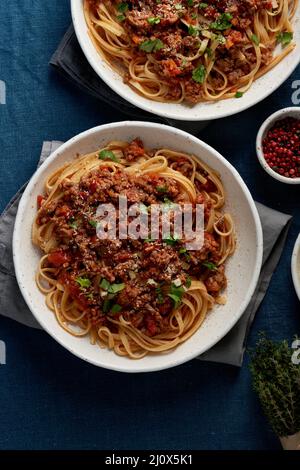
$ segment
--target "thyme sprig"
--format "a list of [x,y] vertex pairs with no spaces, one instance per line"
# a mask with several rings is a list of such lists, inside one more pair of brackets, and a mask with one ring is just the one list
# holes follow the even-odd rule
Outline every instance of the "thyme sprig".
[[300,365],[293,364],[292,359],[293,351],[289,346],[287,341],[275,342],[267,339],[265,335],[261,335],[254,351],[250,351],[251,362],[250,367],[253,380],[253,386],[258,395],[265,415],[276,434],[281,437],[292,435],[300,431]]

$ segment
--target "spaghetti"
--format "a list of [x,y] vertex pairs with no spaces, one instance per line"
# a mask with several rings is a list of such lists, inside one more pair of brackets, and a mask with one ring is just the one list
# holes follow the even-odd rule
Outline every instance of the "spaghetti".
[[[253,82],[271,69],[292,51],[295,46],[293,42],[293,30],[291,22],[296,11],[298,0],[207,0],[203,2],[195,0],[84,0],[84,11],[91,39],[101,56],[120,74],[128,85],[139,94],[154,101],[178,103],[185,101],[191,103],[220,100],[235,97],[240,98],[251,86]],[[275,47],[281,42],[282,50],[275,54]]]
[[[204,163],[194,156],[164,148],[149,152],[138,138],[130,142],[111,142],[103,149],[81,157],[65,165],[50,175],[45,184],[45,194],[38,197],[38,212],[33,225],[33,241],[43,252],[37,273],[36,281],[40,290],[46,297],[47,306],[54,312],[61,327],[76,337],[90,335],[92,343],[114,350],[117,354],[137,359],[149,353],[161,353],[172,349],[192,336],[202,324],[209,310],[217,303],[225,303],[222,293],[227,284],[225,273],[225,261],[234,252],[236,243],[234,225],[231,215],[223,211],[225,192],[219,175]],[[198,203],[204,207],[204,243],[200,250],[187,250],[184,237],[180,239],[173,233],[165,236],[160,225],[157,239],[132,238],[122,239],[100,239],[97,235],[98,206],[107,202],[118,210],[118,198],[125,195],[130,205],[139,204],[139,212],[148,211],[157,204],[172,215],[173,204],[183,207],[188,202],[194,209]]]

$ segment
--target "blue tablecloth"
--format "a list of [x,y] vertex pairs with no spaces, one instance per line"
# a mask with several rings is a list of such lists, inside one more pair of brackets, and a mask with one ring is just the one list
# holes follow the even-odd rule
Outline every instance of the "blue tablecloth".
[[[131,449],[184,449],[276,449],[280,447],[261,412],[258,401],[252,390],[247,360],[241,370],[216,364],[202,363],[196,360],[179,367],[158,373],[137,375],[126,375],[95,368],[74,357],[43,332],[32,330],[0,317],[0,339],[7,343],[7,366],[0,366],[0,449]],[[68,0],[35,1],[27,0],[0,0],[0,79],[7,83],[7,105],[0,105],[0,130],[1,210],[15,192],[33,173],[40,153],[42,140],[64,140],[92,126],[127,118],[121,113],[90,98],[48,69],[48,61],[70,22],[70,9]],[[214,122],[202,132],[201,138],[215,147],[239,170],[256,200],[295,216],[285,251],[262,307],[258,313],[250,338],[250,345],[254,345],[260,330],[265,330],[272,339],[292,339],[293,334],[300,331],[300,307],[293,288],[290,270],[290,261],[293,244],[300,229],[299,187],[291,187],[277,183],[263,172],[257,161],[255,151],[255,136],[261,122],[272,112],[282,107],[291,105],[292,82],[300,77],[300,69],[274,94],[256,107],[237,116]]]

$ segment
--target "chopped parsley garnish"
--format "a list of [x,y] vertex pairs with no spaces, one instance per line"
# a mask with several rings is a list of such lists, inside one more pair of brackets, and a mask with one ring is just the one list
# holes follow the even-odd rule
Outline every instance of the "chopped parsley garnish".
[[100,287],[105,290],[109,293],[112,294],[116,294],[121,291],[125,288],[125,284],[123,283],[116,284],[118,283],[116,283],[112,284],[104,278],[103,278],[100,284]]
[[204,9],[205,9],[209,6],[208,5],[207,3],[202,2],[199,4],[199,8]]
[[97,226],[97,221],[91,220],[89,220],[89,224],[94,228],[98,227]]
[[126,19],[126,16],[123,14],[118,15],[116,17],[117,21],[122,22]]
[[287,46],[293,39],[293,32],[282,32],[278,34],[276,38],[277,38],[277,41],[281,43],[283,46]]
[[113,314],[118,313],[122,310],[122,306],[118,304],[114,304],[111,309],[110,312]]
[[91,281],[87,278],[82,277],[78,277],[77,279],[76,277],[76,281],[79,285],[81,289],[85,289],[90,287],[91,285]]
[[188,275],[185,286],[187,287],[185,288],[190,288],[191,286],[191,282],[192,282],[190,277]]
[[193,25],[189,25],[188,30],[189,35],[194,36],[198,35],[199,33],[199,32],[198,28],[194,27]]
[[129,7],[127,3],[125,2],[120,3],[117,7],[117,10],[122,13],[125,13],[128,9]]
[[235,95],[236,98],[240,98],[243,97],[243,92],[237,91]]
[[185,289],[182,286],[178,287],[176,287],[173,283],[170,288],[170,293],[169,291],[168,297],[169,297],[173,300],[174,304],[174,308],[178,308],[180,306],[183,294],[185,293]]
[[216,20],[210,24],[210,28],[212,29],[219,30],[226,30],[232,27],[231,21],[233,18],[233,16],[229,13],[222,13]]
[[168,190],[167,186],[166,185],[164,186],[157,186],[156,189],[158,192],[163,193],[167,192]]
[[104,277],[100,283],[100,287],[104,289],[104,290],[108,290],[108,289],[110,285],[109,281],[107,281]]
[[141,51],[143,51],[147,53],[157,52],[158,51],[164,47],[164,43],[159,39],[156,39],[152,40],[147,40],[141,43],[139,47]]
[[109,150],[103,150],[99,152],[98,157],[99,159],[104,160],[110,160],[115,162],[119,162],[119,160],[115,155],[113,151]]
[[86,295],[86,298],[90,300],[93,300],[94,298],[94,294],[92,293],[90,293]]
[[68,225],[73,229],[76,230],[78,227],[77,223],[74,218],[72,218],[68,221]]
[[206,70],[204,66],[205,65],[201,65],[194,69],[192,74],[192,78],[195,82],[203,84],[206,76]]
[[173,245],[177,243],[180,239],[175,233],[172,237],[171,235],[165,238],[163,236],[163,240],[162,241],[168,245]]
[[103,303],[102,309],[104,313],[108,313],[110,309],[111,305],[111,300],[105,299]]
[[182,254],[186,254],[187,253],[187,249],[183,247],[182,246],[179,250],[179,253]]
[[190,16],[192,19],[196,19],[197,18],[197,14],[193,12],[193,14],[192,12]]
[[158,303],[161,304],[164,302],[164,298],[161,287],[157,287],[155,291],[156,291],[157,299]]
[[202,265],[210,270],[214,271],[217,270],[217,266],[212,262],[206,261],[202,263]]
[[260,43],[260,41],[257,35],[256,34],[252,34],[251,39],[252,42],[258,46]]
[[144,239],[144,242],[146,243],[150,243],[155,241],[155,240],[151,238],[148,238]]
[[188,6],[192,7],[194,5],[194,1],[192,0],[187,0],[187,2]]
[[150,25],[155,25],[160,23],[160,18],[158,17],[151,17],[147,19],[147,20]]
[[183,9],[183,5],[179,3],[175,4],[175,9],[178,10],[182,10]]

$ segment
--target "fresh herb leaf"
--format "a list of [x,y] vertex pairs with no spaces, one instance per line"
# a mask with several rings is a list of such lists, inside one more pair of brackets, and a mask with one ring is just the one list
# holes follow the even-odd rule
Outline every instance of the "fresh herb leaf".
[[229,13],[223,13],[217,19],[217,20],[211,23],[210,26],[211,29],[220,30],[226,30],[232,27],[231,21],[233,18],[233,16]]
[[203,84],[206,76],[206,70],[204,66],[205,65],[201,65],[194,69],[192,74],[192,78],[195,82]]
[[252,42],[258,46],[260,43],[260,41],[257,35],[256,34],[252,34],[251,38]]
[[108,292],[112,294],[115,294],[121,291],[125,288],[125,284],[123,283],[119,283],[121,284],[111,284],[109,288],[108,287]]
[[110,160],[115,162],[119,162],[119,159],[115,156],[114,152],[110,150],[105,150],[105,149],[101,151],[100,150],[98,157],[99,159],[104,160]]
[[78,277],[77,279],[76,277],[76,281],[79,285],[81,289],[89,288],[91,285],[91,281],[87,278],[82,277]]
[[156,241],[154,239],[150,238],[146,238],[145,240],[144,238],[144,243],[150,243]]
[[189,289],[191,286],[191,282],[192,282],[190,277],[188,275],[185,286]]
[[168,190],[167,186],[165,185],[163,186],[157,186],[156,189],[158,192],[163,193],[167,192]]
[[182,287],[183,286],[177,287],[173,284],[172,283],[168,297],[169,297],[173,300],[174,304],[174,308],[178,308],[180,306],[183,294],[185,293],[185,289]]
[[172,245],[171,246],[175,244],[179,241],[179,238],[175,233],[174,236],[169,235],[171,236],[165,238],[164,237],[162,241],[168,245]]
[[147,19],[147,20],[150,25],[155,25],[160,23],[160,18],[158,17],[151,17]]
[[205,51],[207,53],[208,57],[211,57],[212,55],[212,49],[208,47],[207,47]]
[[100,283],[100,287],[105,290],[107,291],[110,286],[109,280],[108,282],[105,278],[103,278]]
[[111,300],[107,299],[105,299],[102,306],[102,309],[104,313],[108,313],[110,309],[111,305]]
[[74,218],[72,218],[68,221],[68,225],[73,229],[76,230],[78,227],[77,223]]
[[180,255],[181,254],[185,254],[187,251],[187,249],[183,247],[182,246],[179,250]]
[[129,8],[128,3],[124,2],[122,2],[117,6],[117,10],[122,13],[125,13],[128,9]]
[[243,92],[237,91],[235,95],[236,98],[240,98],[243,97]]
[[199,8],[204,9],[205,9],[209,6],[208,5],[207,3],[202,2],[199,4]]
[[118,15],[116,17],[117,21],[122,22],[126,19],[126,16],[123,14]]
[[155,291],[156,291],[157,299],[158,303],[161,304],[164,302],[164,298],[161,287],[157,287]]
[[194,5],[194,1],[192,0],[187,0],[187,2],[188,6],[192,7]]
[[190,14],[190,16],[192,19],[196,19],[197,18],[197,14],[193,12],[193,13]]
[[198,28],[194,27],[193,25],[189,25],[188,30],[189,35],[194,36],[198,35],[199,33],[199,32]]
[[217,270],[217,266],[212,262],[206,261],[202,263],[202,265],[210,270],[214,271]]
[[114,304],[111,309],[110,312],[113,314],[118,313],[122,310],[122,306],[118,304]]
[[90,300],[93,300],[94,298],[94,294],[92,293],[90,293],[86,295],[86,298]]
[[141,43],[139,47],[141,51],[143,51],[147,53],[157,52],[158,51],[164,47],[164,43],[159,39],[154,39],[156,40],[147,40]]
[[287,46],[293,39],[293,32],[282,32],[277,35],[277,41],[281,43],[283,46]]
[[97,221],[91,220],[89,220],[89,224],[94,228],[98,227],[97,226]]
[[178,10],[182,10],[183,9],[183,5],[179,3],[175,4],[175,9]]

